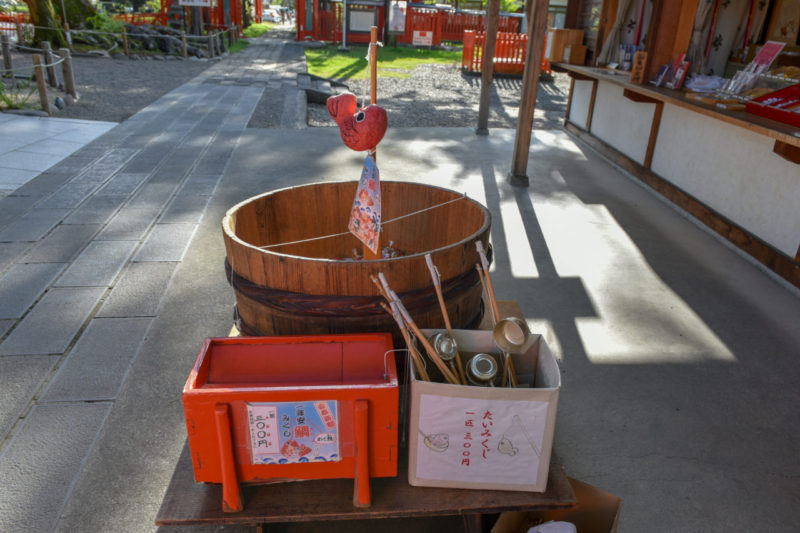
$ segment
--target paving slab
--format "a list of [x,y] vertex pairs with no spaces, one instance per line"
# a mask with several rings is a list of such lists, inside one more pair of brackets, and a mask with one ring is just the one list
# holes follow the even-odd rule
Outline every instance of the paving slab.
[[161,300],[166,291],[174,271],[178,264],[177,262],[132,262],[128,267],[105,300],[97,315],[99,317],[156,317]]
[[58,287],[75,287],[82,286],[109,287],[122,269],[125,264],[138,245],[138,241],[104,241],[94,240],[86,248],[74,261],[54,285]]
[[24,412],[35,395],[58,361],[58,356],[9,356],[0,358],[0,442],[4,441],[8,433]]
[[65,263],[74,259],[84,248],[102,226],[98,224],[70,225],[59,224],[47,236],[29,249],[22,257],[22,261],[32,263]]
[[192,194],[186,194],[178,193],[169,204],[159,220],[160,223],[167,223],[171,224],[182,223],[186,223],[195,224],[199,223],[211,196],[204,196]]
[[[79,472],[111,408],[111,403],[99,402],[43,405],[35,406],[0,455],[0,478],[3,482],[0,486],[0,530],[22,533],[52,531],[71,492],[75,477]],[[59,452],[53,453],[53,442],[56,438]]]
[[98,240],[140,240],[155,221],[159,213],[158,207],[147,207],[143,208],[127,207],[122,207],[108,223],[98,236]]
[[63,220],[62,224],[70,225],[79,224],[103,224],[108,221],[122,204],[128,199],[128,195],[115,195],[103,196],[95,195],[90,198]]
[[16,321],[14,320],[0,320],[0,338],[1,338],[9,331]]
[[[98,318],[91,321],[40,398],[39,403],[71,401],[95,401],[115,399],[132,362],[137,355],[152,321],[150,318]],[[93,371],[87,373],[87,368]]]
[[107,289],[100,287],[76,287],[74,288],[51,288],[0,345],[0,355],[17,355],[60,354],[65,351]]
[[32,242],[40,240],[71,211],[67,209],[50,209],[37,207],[28,211],[13,223],[5,227],[0,233],[0,242]]
[[14,263],[17,258],[23,254],[32,244],[25,242],[0,242],[0,274],[8,268]]
[[0,319],[16,319],[22,317],[25,312],[50,285],[57,276],[67,265],[63,263],[22,263],[12,266],[5,275],[0,278]]
[[181,261],[191,241],[198,224],[156,224],[147,239],[134,257],[134,261]]
[[97,192],[97,195],[129,195],[134,191],[147,179],[149,175],[145,173],[139,173],[135,174],[129,173],[120,173],[116,175]]

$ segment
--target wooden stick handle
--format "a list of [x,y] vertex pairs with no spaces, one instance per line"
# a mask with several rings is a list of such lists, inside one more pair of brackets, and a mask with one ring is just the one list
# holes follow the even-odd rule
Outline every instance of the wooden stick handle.
[[[411,318],[404,306],[398,299],[397,302],[400,313],[407,325],[415,335],[427,352],[429,357],[434,363],[448,382],[452,384],[459,384],[459,380],[450,370],[435,350],[430,344],[425,336],[419,329]],[[392,296],[397,296],[392,292]]]
[[[425,257],[433,282],[435,290],[446,328],[451,339],[455,342],[452,326],[450,321],[442,291],[440,277],[438,270],[435,266],[430,254],[426,254]],[[467,383],[465,372],[459,352],[456,349],[455,358],[455,372],[461,384],[466,385]]]

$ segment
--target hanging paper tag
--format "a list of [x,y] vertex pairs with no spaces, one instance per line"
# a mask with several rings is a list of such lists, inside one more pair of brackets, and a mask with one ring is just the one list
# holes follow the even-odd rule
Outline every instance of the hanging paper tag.
[[381,220],[381,200],[379,174],[378,168],[373,157],[368,155],[364,165],[351,212],[348,229],[374,253],[378,254]]

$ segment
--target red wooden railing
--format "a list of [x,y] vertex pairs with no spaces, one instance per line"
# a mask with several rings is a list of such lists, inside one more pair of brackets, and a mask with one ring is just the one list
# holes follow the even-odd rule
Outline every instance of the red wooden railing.
[[0,30],[7,31],[16,31],[16,23],[18,22],[22,24],[30,24],[31,22],[30,14],[26,12],[0,12]]
[[[409,44],[413,43],[414,31],[429,31],[433,33],[432,45],[439,45],[444,41],[461,41],[465,31],[474,31],[478,32],[485,31],[485,15],[456,12],[452,12],[427,8],[409,7],[406,14],[406,33],[397,36],[397,42]],[[506,16],[500,16],[498,22],[498,32],[518,33],[521,23],[521,18]]]
[[[524,73],[525,55],[527,40],[527,34],[498,32],[497,37],[493,64],[495,73],[508,74],[520,74]],[[482,72],[484,49],[486,34],[482,32],[465,31],[463,38],[463,46],[461,67],[472,72]],[[541,72],[552,74],[549,62],[542,56]],[[546,36],[544,46],[546,49]]]

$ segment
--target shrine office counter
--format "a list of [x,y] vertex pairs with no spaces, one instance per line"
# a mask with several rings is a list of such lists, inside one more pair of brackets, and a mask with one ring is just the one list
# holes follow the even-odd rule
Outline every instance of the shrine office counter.
[[756,259],[795,285],[800,287],[800,208],[800,129],[741,110],[733,111],[702,103],[687,96],[686,92],[629,83],[629,73],[618,73],[606,69],[556,63],[555,68],[567,71],[571,78],[565,125],[568,131],[744,250]]

